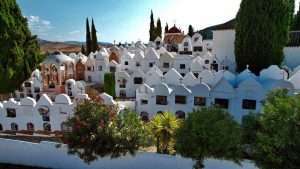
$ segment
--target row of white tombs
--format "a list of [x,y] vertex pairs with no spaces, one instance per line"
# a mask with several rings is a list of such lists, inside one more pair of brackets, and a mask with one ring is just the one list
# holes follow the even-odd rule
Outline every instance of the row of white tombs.
[[[149,72],[140,77],[132,74],[130,75],[126,72],[116,72],[115,83],[117,97],[126,98],[130,97],[134,98],[132,109],[138,113],[142,119],[146,120],[161,112],[173,112],[179,118],[185,118],[189,112],[202,107],[216,105],[229,111],[236,120],[240,121],[243,116],[250,112],[260,112],[263,102],[266,97],[267,93],[275,89],[287,89],[296,94],[299,89],[300,79],[300,73],[296,73],[287,79],[288,75],[285,71],[276,66],[270,66],[269,68],[262,71],[259,76],[254,75],[248,68],[236,76],[228,71],[220,71],[213,73],[210,71],[204,71],[197,75],[191,72],[182,77],[174,68],[164,75],[157,67],[152,68]],[[68,94],[61,94],[51,99],[49,95],[43,94],[37,101],[29,97],[25,97],[19,101],[12,99],[0,103],[0,131],[19,131],[23,130],[36,131],[47,131],[52,132],[66,130],[67,128],[64,122],[69,118],[73,116],[74,108],[79,100],[88,99],[88,95],[78,91],[70,97]],[[104,93],[100,95],[106,105],[117,105],[123,108],[127,105],[114,101],[113,97]],[[76,86],[75,80],[70,79],[69,82]]]

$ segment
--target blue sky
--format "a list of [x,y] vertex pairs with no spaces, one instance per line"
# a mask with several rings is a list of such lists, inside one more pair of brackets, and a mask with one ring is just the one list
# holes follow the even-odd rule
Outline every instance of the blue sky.
[[[191,24],[198,30],[208,26],[224,22],[235,17],[237,11],[238,11],[241,0],[17,0],[22,10],[24,16],[28,18],[30,28],[32,32],[43,39],[55,41],[85,41],[85,21],[86,17],[93,17],[98,31],[99,41],[110,42],[128,42],[140,40],[147,42],[149,37],[148,32],[150,19],[149,18],[151,9],[153,10],[155,18],[161,17],[163,28],[167,21],[169,26],[175,24],[182,29],[186,31],[189,24]],[[296,0],[298,5],[300,0]]]

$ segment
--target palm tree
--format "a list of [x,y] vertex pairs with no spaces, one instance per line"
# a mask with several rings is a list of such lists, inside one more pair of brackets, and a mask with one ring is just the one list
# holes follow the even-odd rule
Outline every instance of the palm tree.
[[179,128],[181,121],[180,119],[177,119],[175,115],[171,113],[167,112],[164,113],[160,114],[159,114],[154,117],[151,121],[149,125],[152,133],[155,138],[156,142],[157,151],[158,153],[169,154],[174,152],[174,139],[175,131]]

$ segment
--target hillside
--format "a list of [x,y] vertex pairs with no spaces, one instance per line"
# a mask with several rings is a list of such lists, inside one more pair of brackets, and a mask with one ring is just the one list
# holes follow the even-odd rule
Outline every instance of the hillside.
[[[39,39],[39,41],[38,41],[40,45],[41,49],[43,53],[51,53],[56,51],[60,51],[64,53],[77,53],[81,51],[81,45],[86,43],[82,42],[74,41],[58,42],[55,42]],[[103,46],[108,47],[112,45],[111,43],[101,42],[100,41],[99,46]]]

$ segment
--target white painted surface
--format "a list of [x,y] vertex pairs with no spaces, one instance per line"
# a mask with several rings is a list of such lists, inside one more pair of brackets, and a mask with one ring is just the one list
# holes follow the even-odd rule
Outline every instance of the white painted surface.
[[[104,158],[98,160],[88,165],[76,156],[67,154],[67,148],[64,144],[60,148],[56,148],[56,143],[46,142],[36,143],[32,143],[20,141],[12,140],[0,139],[0,163],[5,163],[52,168],[59,169],[192,169],[194,162],[189,159],[185,159],[178,156],[172,156],[162,155],[151,153],[138,153],[137,156],[127,156],[116,159]],[[241,166],[237,165],[232,162],[216,160],[205,160],[205,169],[257,169],[254,165],[248,162],[243,162]]]

